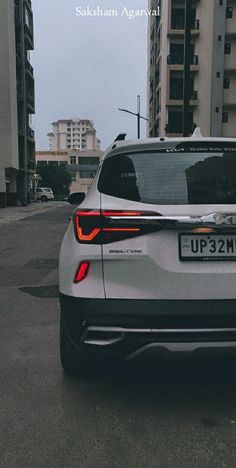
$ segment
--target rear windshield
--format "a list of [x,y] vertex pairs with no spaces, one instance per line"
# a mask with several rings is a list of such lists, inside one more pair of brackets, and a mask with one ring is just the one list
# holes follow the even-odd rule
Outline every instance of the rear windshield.
[[236,151],[228,152],[178,152],[180,151],[159,153],[154,151],[122,154],[110,157],[104,161],[98,184],[98,188],[101,193],[124,199],[150,204],[232,204],[236,203]]

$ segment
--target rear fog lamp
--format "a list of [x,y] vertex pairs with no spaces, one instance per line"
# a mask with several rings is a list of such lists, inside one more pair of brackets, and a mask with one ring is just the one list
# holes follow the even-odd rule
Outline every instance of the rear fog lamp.
[[76,284],[80,282],[86,278],[88,274],[90,267],[90,262],[88,261],[82,261],[79,266],[76,273],[74,280],[75,285]]

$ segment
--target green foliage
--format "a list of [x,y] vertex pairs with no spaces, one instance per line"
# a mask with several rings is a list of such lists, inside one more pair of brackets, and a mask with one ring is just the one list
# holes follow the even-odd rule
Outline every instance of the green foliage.
[[54,195],[69,195],[69,188],[71,184],[71,176],[66,166],[62,165],[58,166],[59,165],[53,165],[47,164],[49,165],[37,165],[36,172],[42,177],[42,181],[40,182],[40,186],[45,187],[50,187],[53,191]]

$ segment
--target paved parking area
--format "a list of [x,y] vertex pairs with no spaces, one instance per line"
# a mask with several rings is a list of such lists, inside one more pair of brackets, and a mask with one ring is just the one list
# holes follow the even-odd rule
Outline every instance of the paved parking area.
[[34,202],[27,206],[11,207],[4,208],[0,209],[0,225],[19,220],[39,214],[44,213],[57,208],[61,206],[67,206],[68,202],[54,201],[52,202],[43,203],[41,202]]

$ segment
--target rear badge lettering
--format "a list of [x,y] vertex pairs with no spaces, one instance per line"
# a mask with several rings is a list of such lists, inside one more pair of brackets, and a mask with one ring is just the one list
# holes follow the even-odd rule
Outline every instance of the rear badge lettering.
[[143,250],[139,249],[124,249],[120,250],[113,249],[109,250],[109,253],[112,254],[141,254],[143,253]]

